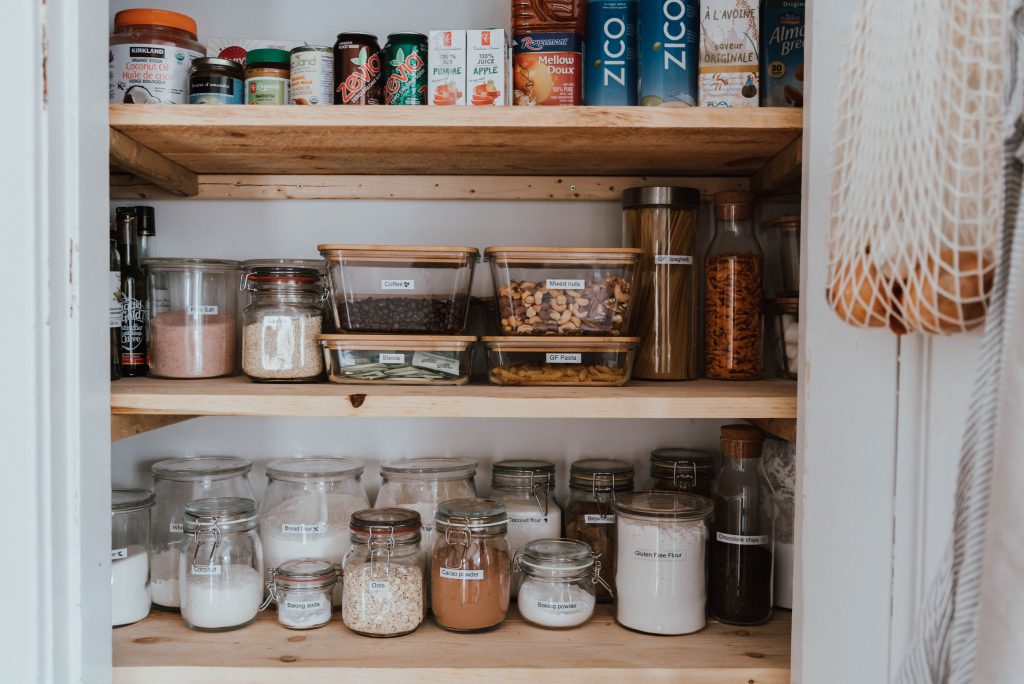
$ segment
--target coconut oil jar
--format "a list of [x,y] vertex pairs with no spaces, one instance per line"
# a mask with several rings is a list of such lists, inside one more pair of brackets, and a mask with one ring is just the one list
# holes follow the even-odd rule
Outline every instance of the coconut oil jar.
[[118,12],[114,19],[114,31],[110,39],[109,62],[109,102],[131,104],[188,104],[189,74],[192,60],[203,57],[204,49],[197,39],[196,22],[189,16],[172,11],[152,9],[131,9]]

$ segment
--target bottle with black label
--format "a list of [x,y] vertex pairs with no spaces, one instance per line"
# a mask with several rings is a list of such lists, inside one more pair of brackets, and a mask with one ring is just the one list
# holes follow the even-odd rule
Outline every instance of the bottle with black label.
[[125,377],[145,376],[148,372],[146,334],[146,320],[147,304],[145,275],[139,262],[138,253],[137,215],[133,208],[120,208],[117,212],[117,223],[118,245],[121,264],[121,314],[120,367],[121,375]]
[[110,351],[110,377],[112,381],[120,379],[121,298],[121,284],[120,260],[116,243],[116,235],[112,225],[109,237],[109,275],[108,279],[109,305]]

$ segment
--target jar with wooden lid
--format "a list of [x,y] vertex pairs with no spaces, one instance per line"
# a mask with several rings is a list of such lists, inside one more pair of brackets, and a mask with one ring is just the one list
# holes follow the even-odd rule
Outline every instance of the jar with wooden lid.
[[714,208],[716,223],[715,235],[705,258],[705,376],[712,379],[729,379],[748,380],[760,377],[763,367],[762,345],[763,267],[763,252],[753,229],[753,196],[747,192],[723,192],[715,195]]
[[650,453],[651,490],[699,494],[705,496],[711,496],[716,473],[715,468],[714,457],[711,453],[701,450],[685,448],[659,448]]
[[114,17],[114,30],[110,39],[109,64],[109,102],[129,104],[184,104],[188,102],[189,73],[192,60],[203,57],[205,50],[197,40],[197,27],[194,19],[178,12],[156,9],[130,9],[119,11]]
[[431,558],[431,607],[438,625],[445,629],[464,632],[484,631],[499,626],[504,620],[509,606],[511,567],[507,540],[507,515],[504,503],[489,499],[451,499],[440,504],[436,514],[436,537]]
[[250,50],[246,56],[245,83],[245,105],[288,105],[290,92],[290,51],[270,48]]

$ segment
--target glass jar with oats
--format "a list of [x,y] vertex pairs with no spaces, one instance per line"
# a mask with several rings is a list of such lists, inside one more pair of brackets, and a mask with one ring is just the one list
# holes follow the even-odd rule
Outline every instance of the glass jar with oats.
[[242,370],[249,378],[258,382],[305,382],[318,380],[323,370],[323,357],[318,340],[322,330],[322,307],[324,292],[319,272],[313,269],[284,266],[254,267],[242,277],[242,289],[250,295],[250,303],[243,312]]

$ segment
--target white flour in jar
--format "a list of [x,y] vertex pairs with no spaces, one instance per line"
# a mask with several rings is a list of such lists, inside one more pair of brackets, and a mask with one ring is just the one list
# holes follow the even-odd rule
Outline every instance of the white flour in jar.
[[178,565],[180,558],[180,543],[176,543],[170,547],[158,553],[154,554],[150,560],[152,580],[150,584],[150,591],[153,603],[159,606],[167,608],[178,608],[180,604],[178,574]]
[[220,629],[241,626],[251,621],[256,615],[262,602],[264,584],[259,573],[251,567],[241,564],[232,564],[223,566],[215,566],[220,570],[214,575],[189,575],[185,582],[187,595],[181,607],[182,616],[191,626],[202,629]]
[[[555,538],[561,537],[562,519],[562,511],[552,499],[549,502],[547,515],[544,515],[536,502],[531,500],[503,500],[508,516],[507,540],[510,554],[514,555],[517,551],[526,547],[527,543],[540,539]],[[512,597],[516,597],[522,577],[516,572],[512,577],[511,592]]]
[[149,585],[149,568],[148,551],[140,545],[130,545],[125,548],[112,550],[111,582],[112,598],[112,624],[116,626],[128,624],[141,620],[148,615],[151,603]]
[[536,578],[526,578],[520,586],[517,604],[524,619],[539,626],[554,628],[566,628],[578,626],[589,620],[595,608],[595,595],[573,583],[544,581]]

